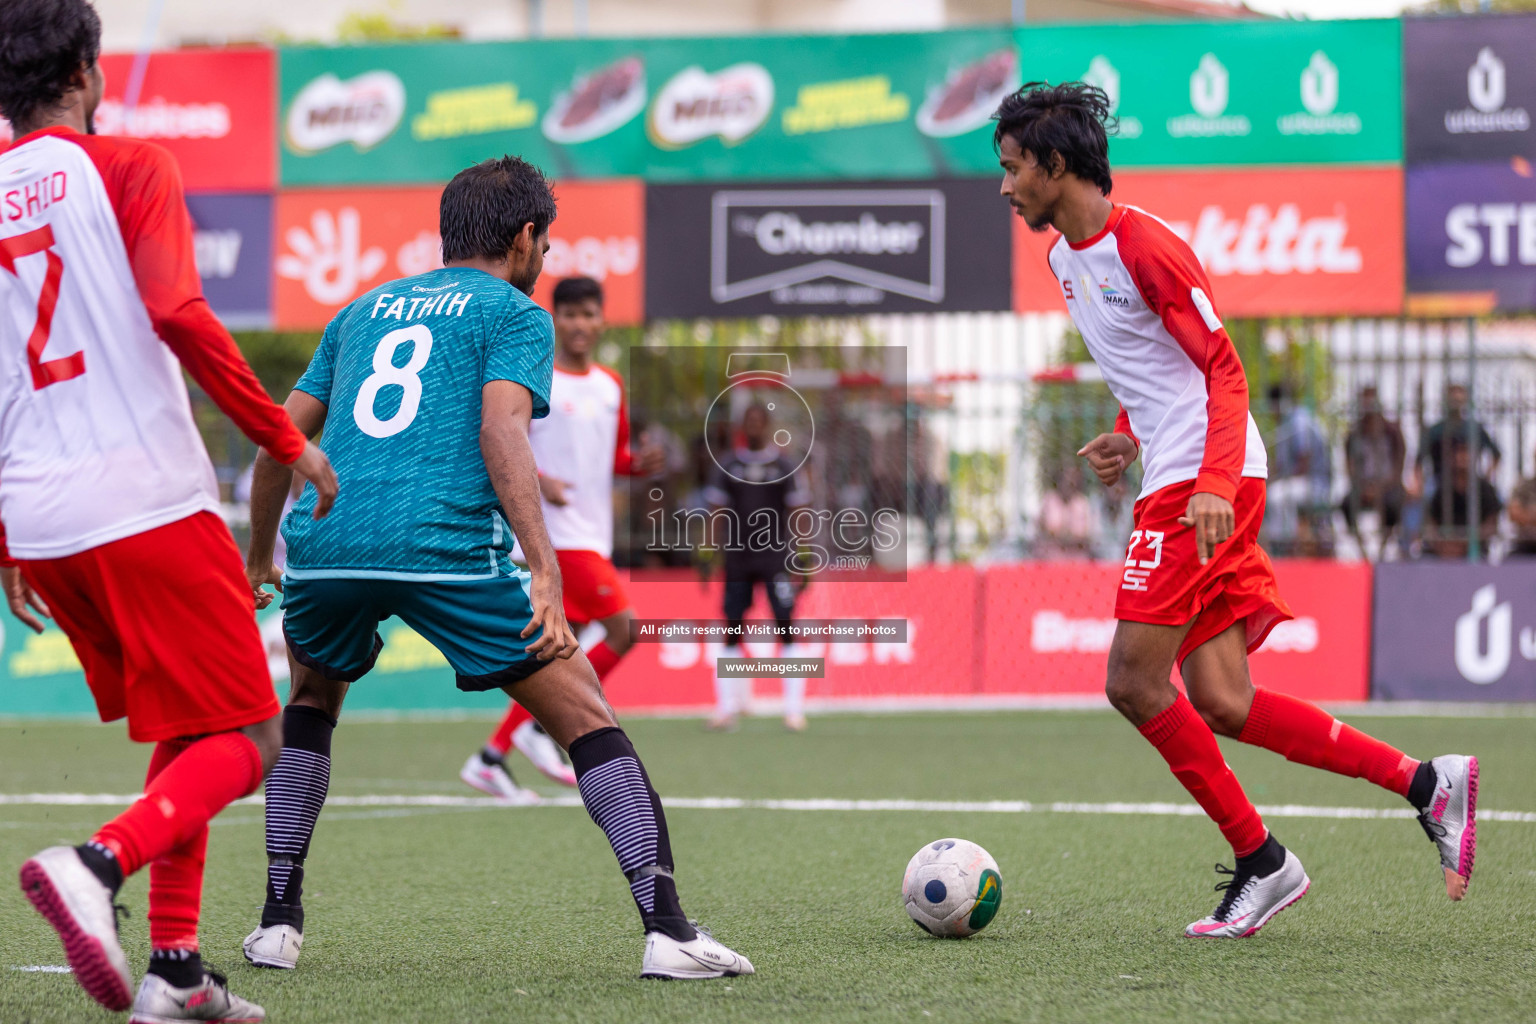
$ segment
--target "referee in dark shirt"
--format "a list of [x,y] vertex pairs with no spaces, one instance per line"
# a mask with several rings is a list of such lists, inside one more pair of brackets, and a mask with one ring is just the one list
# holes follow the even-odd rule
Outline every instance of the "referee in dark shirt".
[[[723,615],[732,632],[725,640],[720,657],[741,657],[739,631],[758,584],[762,585],[777,626],[781,656],[793,657],[794,645],[788,634],[798,590],[789,568],[794,539],[788,525],[791,513],[810,502],[810,495],[793,461],[770,442],[770,412],[757,402],[746,409],[741,420],[742,445],[720,460],[704,493],[713,511],[725,509],[736,523],[723,554],[725,577]],[[708,725],[714,729],[732,729],[750,691],[751,679],[722,678],[717,667],[716,676],[717,707]],[[804,730],[805,678],[784,678],[784,723],[792,731]]]

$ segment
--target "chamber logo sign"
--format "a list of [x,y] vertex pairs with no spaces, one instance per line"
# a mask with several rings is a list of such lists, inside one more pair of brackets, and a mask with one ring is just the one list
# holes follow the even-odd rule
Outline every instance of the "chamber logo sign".
[[586,142],[606,135],[628,123],[644,109],[647,93],[644,64],[639,56],[629,56],[575,79],[571,87],[555,97],[542,122],[543,133],[549,140],[563,144]]
[[1229,100],[1229,72],[1213,52],[1203,55],[1190,77],[1190,102],[1194,113],[1181,115],[1168,119],[1166,127],[1169,134],[1175,138],[1196,137],[1248,136],[1251,132],[1251,123],[1245,115],[1230,115],[1226,113]]
[[399,124],[404,113],[406,94],[402,81],[392,72],[379,70],[365,73],[344,81],[329,73],[320,76],[303,87],[292,99],[285,122],[285,136],[290,148],[301,154],[315,153],[348,141],[360,150],[369,149],[388,138]]
[[774,99],[774,82],[767,69],[757,63],[741,62],[710,75],[697,65],[685,68],[662,86],[652,105],[648,126],[651,137],[660,147],[675,149],[692,145],[712,136],[718,136],[727,144],[737,144],[762,127],[771,111]]
[[1363,127],[1359,114],[1336,112],[1340,94],[1339,71],[1323,50],[1316,50],[1300,75],[1300,98],[1304,111],[1281,116],[1277,121],[1278,130],[1284,135],[1358,135]]
[[932,137],[951,137],[967,133],[986,125],[1004,97],[1020,85],[1018,56],[1012,47],[996,51],[970,64],[950,72],[942,83],[930,88],[915,117],[915,124],[921,132]]
[[1491,47],[1482,47],[1467,74],[1468,108],[1456,111],[1447,111],[1444,116],[1445,131],[1455,134],[1524,132],[1530,130],[1531,120],[1526,108],[1506,108],[1506,66]]
[[1108,99],[1110,113],[1118,119],[1118,136],[1129,139],[1139,138],[1143,133],[1143,124],[1137,117],[1119,114],[1121,99],[1121,80],[1119,72],[1106,56],[1101,54],[1093,57],[1081,80],[1104,91]]
[[939,304],[945,298],[945,195],[938,189],[853,189],[790,191],[728,191],[714,194],[711,213],[711,296],[720,304],[767,293],[777,305],[816,305],[877,306],[888,293]]

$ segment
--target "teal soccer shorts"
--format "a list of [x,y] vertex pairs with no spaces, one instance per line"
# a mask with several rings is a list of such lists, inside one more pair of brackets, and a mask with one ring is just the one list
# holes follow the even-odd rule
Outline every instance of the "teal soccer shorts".
[[437,648],[456,671],[458,689],[475,692],[499,688],[527,677],[546,665],[525,649],[542,635],[541,629],[524,638],[520,634],[532,617],[525,572],[498,578],[446,582],[350,578],[285,579],[283,604],[285,640],[296,661],[332,680],[355,681],[372,669],[383,646],[377,625],[395,615]]

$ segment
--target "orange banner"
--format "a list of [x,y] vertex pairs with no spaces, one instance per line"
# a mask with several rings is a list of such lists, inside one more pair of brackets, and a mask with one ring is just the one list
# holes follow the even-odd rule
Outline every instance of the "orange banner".
[[[438,229],[439,186],[342,190],[320,189],[283,192],[277,197],[274,253],[275,325],[278,329],[321,329],[344,304],[388,280],[429,271],[442,264]],[[555,186],[559,214],[550,231],[550,247],[534,298],[547,307],[555,281],[567,276],[582,275],[599,279],[605,287],[607,320],[615,324],[632,324],[643,320],[643,257],[644,213],[643,186],[636,181],[568,182]]]
[[[1139,207],[1169,223],[1191,246],[1211,277],[1216,307],[1223,316],[1271,316],[1394,315],[1403,308],[1404,271],[1403,176],[1399,169],[1273,169],[1170,172],[1119,172],[1114,177],[1113,200]],[[1066,307],[1045,257],[1054,232],[1035,233],[1015,218],[1013,299],[1016,312],[1064,311]]]

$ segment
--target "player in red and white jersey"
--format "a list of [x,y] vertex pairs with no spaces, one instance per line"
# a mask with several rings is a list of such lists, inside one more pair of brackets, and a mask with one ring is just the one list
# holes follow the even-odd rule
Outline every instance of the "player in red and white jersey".
[[[261,1009],[233,995],[200,964],[197,930],[208,821],[226,804],[257,789],[281,747],[278,712],[239,554],[220,517],[214,473],[192,417],[183,368],[251,439],[315,483],[327,510],[337,490],[330,464],[268,397],[202,296],[178,171],[168,152],[149,143],[88,134],[104,83],[97,64],[101,22],[85,0],[7,0],[0,28],[0,110],[13,124],[17,140],[0,158],[0,563],[9,606],[34,631],[51,613],[76,649],[103,720],[126,717],[132,739],[154,744],[143,797],[80,846],[45,849],[21,867],[22,890],[59,934],[79,984],[110,1010],[134,1009],[132,1020],[262,1020]],[[150,864],[150,965],[136,998],[116,930],[112,900],[124,877]]]
[[[583,635],[585,654],[602,680],[629,650],[632,610],[627,593],[612,560],[614,476],[655,474],[665,457],[656,447],[633,451],[622,377],[592,357],[603,330],[603,293],[600,283],[589,277],[570,277],[557,282],[552,301],[556,345],[549,417],[533,421],[528,433],[539,472],[544,520],[561,570],[566,617],[573,626],[600,624],[603,637],[593,642],[596,625]],[[536,794],[516,784],[504,760],[514,746],[550,779],[574,787],[576,778],[557,747],[528,712],[514,701],[480,752],[471,756],[461,771],[461,779],[473,787],[513,803],[535,803]]]
[[[1265,504],[1266,452],[1250,413],[1245,372],[1220,318],[1210,283],[1192,251],[1166,224],[1144,211],[1112,202],[1106,126],[1111,108],[1104,92],[1082,83],[1029,83],[1000,104],[994,138],[1005,173],[1001,192],[1032,229],[1059,231],[1048,258],[1074,322],[1122,408],[1114,430],[1092,440],[1080,451],[1105,485],[1114,485],[1136,457],[1144,461],[1144,478],[1118,595],[1106,691],[1111,702],[1150,741],[1231,844],[1237,864],[1216,912],[1186,928],[1189,936],[1236,937],[1252,935],[1275,914],[1300,898],[1311,884],[1300,862],[1271,835],[1222,756],[1214,733],[1271,749],[1294,761],[1371,781],[1409,799],[1440,855],[1449,897],[1461,899],[1471,874],[1475,841],[1476,758],[1452,754],[1421,763],[1294,697],[1252,686],[1246,658],[1290,612],[1279,594],[1272,565],[1257,540]],[[1188,696],[1169,681],[1177,664]]]

